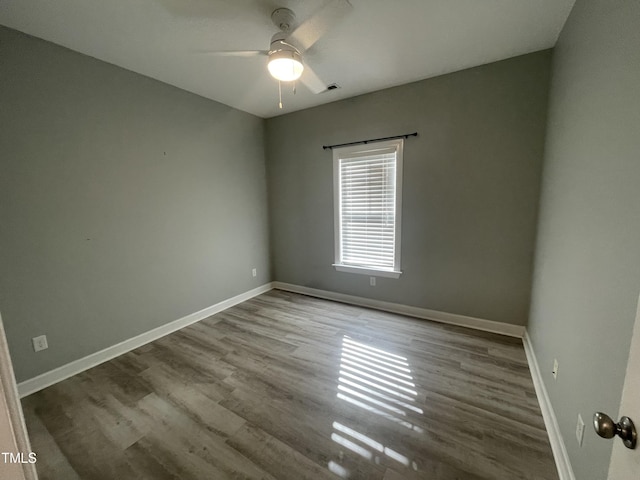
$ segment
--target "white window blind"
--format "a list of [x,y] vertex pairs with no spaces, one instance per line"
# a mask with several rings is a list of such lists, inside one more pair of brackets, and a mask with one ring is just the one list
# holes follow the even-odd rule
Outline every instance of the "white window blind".
[[399,227],[398,155],[401,154],[401,141],[386,142],[374,148],[370,145],[361,145],[355,148],[342,149],[334,153],[337,197],[336,225],[337,229],[336,242],[336,266],[360,268],[399,273],[399,257],[398,244]]

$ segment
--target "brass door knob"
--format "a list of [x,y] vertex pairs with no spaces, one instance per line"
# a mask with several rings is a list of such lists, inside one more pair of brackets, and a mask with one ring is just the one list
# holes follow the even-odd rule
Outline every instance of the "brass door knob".
[[596,412],[593,417],[593,422],[594,428],[597,434],[602,437],[608,439],[613,438],[616,434],[622,439],[623,443],[627,448],[634,449],[637,442],[637,432],[633,422],[629,417],[623,416],[617,424],[606,414],[600,412]]

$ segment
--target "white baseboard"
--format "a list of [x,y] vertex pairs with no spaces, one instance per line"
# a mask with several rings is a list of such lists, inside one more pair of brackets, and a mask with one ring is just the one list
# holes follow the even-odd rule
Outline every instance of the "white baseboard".
[[18,391],[21,398],[36,392],[63,380],[114,358],[183,328],[268,291],[273,288],[271,282],[220,302],[204,309],[181,318],[99,351],[18,384]]
[[472,317],[399,304],[322,290],[275,281],[277,282],[272,282],[273,288],[311,296],[375,309],[434,321],[442,323],[451,324],[513,337],[522,338],[526,327]]
[[558,422],[545,386],[542,378],[541,373],[529,335],[525,328],[523,341],[525,352],[530,369],[536,393],[552,449],[560,480],[575,480],[575,478],[563,438],[561,434]]

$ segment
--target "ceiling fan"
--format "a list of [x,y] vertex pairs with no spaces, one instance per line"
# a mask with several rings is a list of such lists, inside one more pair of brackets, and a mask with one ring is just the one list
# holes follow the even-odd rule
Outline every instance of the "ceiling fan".
[[327,90],[327,84],[320,79],[303,59],[303,53],[318,41],[330,28],[350,11],[352,7],[348,0],[330,0],[311,16],[294,28],[295,18],[294,12],[287,8],[278,8],[272,12],[271,19],[279,30],[271,39],[269,50],[219,51],[206,52],[214,55],[223,56],[258,57],[268,57],[267,68],[272,77],[279,81],[280,101],[279,105],[282,109],[282,98],[280,82],[294,82],[299,79],[310,91],[317,94]]

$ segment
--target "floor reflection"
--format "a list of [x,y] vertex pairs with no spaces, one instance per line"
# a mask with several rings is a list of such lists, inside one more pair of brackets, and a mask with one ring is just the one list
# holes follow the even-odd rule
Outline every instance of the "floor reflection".
[[[373,414],[422,434],[422,429],[410,421],[409,415],[423,414],[423,410],[416,405],[417,393],[407,358],[355,340],[345,334],[342,341],[340,369],[337,391],[337,398]],[[417,470],[417,464],[401,453],[387,446],[383,443],[354,429],[335,420],[331,439],[349,452],[365,459],[379,464],[383,455],[403,466]],[[345,466],[334,461],[329,461],[328,470],[343,478],[350,478],[350,472]]]

